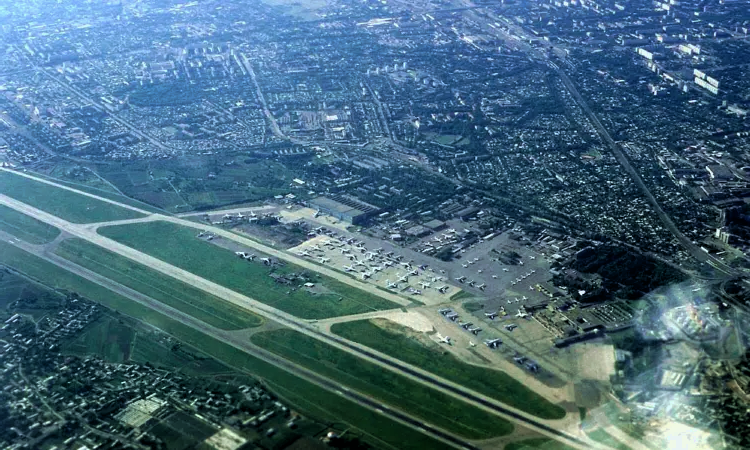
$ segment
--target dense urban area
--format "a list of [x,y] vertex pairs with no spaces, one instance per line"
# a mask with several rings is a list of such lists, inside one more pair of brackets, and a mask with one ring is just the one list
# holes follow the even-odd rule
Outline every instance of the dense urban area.
[[0,4],[0,281],[0,447],[19,450],[148,449],[171,450],[304,449],[750,449],[750,101],[750,6],[743,0],[75,0],[30,0]]

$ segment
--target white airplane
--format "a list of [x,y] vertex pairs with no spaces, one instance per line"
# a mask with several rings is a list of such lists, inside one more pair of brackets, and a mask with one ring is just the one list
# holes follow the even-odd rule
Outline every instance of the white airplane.
[[420,286],[424,289],[428,288],[432,285],[430,283],[426,282],[419,282]]
[[476,261],[469,260],[468,263],[469,265],[473,265],[475,262]]
[[533,291],[535,290],[533,286],[531,285],[530,284],[529,288],[532,292]]
[[271,262],[270,258],[261,258],[261,260],[264,264],[269,265],[271,264]]
[[362,261],[358,260],[354,262],[354,265],[359,266],[367,266],[367,264]]
[[491,313],[484,312],[485,316],[491,320],[493,320],[498,316],[498,312],[497,311],[495,312],[489,312]]
[[526,318],[530,315],[529,314],[521,311],[517,311],[519,312],[514,316],[521,318]]
[[461,267],[467,268],[468,266],[469,265],[465,263],[461,265],[463,266]]
[[462,283],[466,280],[466,277],[464,276],[460,276],[462,277],[457,277],[456,280]]
[[400,265],[407,269],[410,269],[411,268],[411,264],[405,262],[401,262],[403,263],[400,263]]
[[477,286],[477,288],[481,290],[484,290],[486,288],[486,284],[483,283]]
[[526,301],[529,299],[525,296],[523,296],[522,299],[522,301]]
[[513,286],[515,286],[517,283],[514,281],[512,281],[511,284]]
[[383,267],[379,266],[376,266],[371,269],[375,272],[379,272],[383,270]]
[[484,341],[484,344],[488,346],[489,348],[494,349],[498,347],[502,344],[502,340],[500,339],[490,339]]
[[409,275],[416,276],[419,274],[418,270],[416,269],[412,270],[414,271],[409,272]]
[[444,343],[450,345],[451,345],[451,338],[448,336],[441,336],[439,333],[438,335],[439,343]]
[[390,288],[397,289],[398,287],[397,283],[391,283],[390,280],[386,280],[386,283],[389,289]]
[[389,267],[393,266],[393,263],[389,261],[385,261],[384,264],[385,267]]
[[473,328],[469,328],[468,331],[475,335],[477,335],[483,330],[479,327],[475,327]]
[[320,258],[320,263],[324,264],[329,262],[330,260],[330,258],[327,258],[324,257]]
[[235,255],[244,259],[245,257],[246,259],[247,255],[245,252],[241,252],[237,251],[239,252],[235,252]]
[[445,285],[446,286],[441,286],[438,290],[441,294],[445,294],[449,288],[449,286]]
[[310,255],[311,254],[307,251],[300,251],[299,253],[298,251],[298,256],[304,256],[309,257]]
[[369,272],[364,272],[360,274],[363,280],[370,278],[372,274]]
[[243,215],[240,211],[239,213],[238,211],[237,216],[238,219],[242,219],[246,217],[247,216]]
[[471,347],[475,347],[476,345],[473,341],[469,341],[469,346]]
[[532,260],[535,260],[536,257],[534,256],[530,256],[528,257]]
[[197,237],[199,238],[203,237],[206,233],[205,231],[200,231],[202,232],[198,233]]
[[452,311],[452,309],[450,308],[443,308],[438,310],[438,311],[441,315],[445,315],[444,316]]
[[511,304],[512,302],[509,298],[507,301],[508,304]]
[[493,274],[492,277],[493,279],[497,279],[498,277],[498,276]]
[[509,269],[505,268],[503,268],[504,273],[505,272],[509,272]]
[[350,249],[346,248],[344,248],[340,250],[341,252],[341,254],[349,253],[350,251]]
[[357,271],[355,267],[351,266],[346,266],[345,264],[344,269],[348,272],[350,272]]
[[406,275],[404,275],[399,278],[399,282],[408,282],[408,276]]
[[411,292],[412,295],[421,295],[422,293],[422,291],[420,290],[416,290],[412,289]]

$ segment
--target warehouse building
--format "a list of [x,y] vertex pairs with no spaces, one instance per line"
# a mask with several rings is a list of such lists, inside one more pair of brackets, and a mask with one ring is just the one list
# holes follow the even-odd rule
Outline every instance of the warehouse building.
[[361,201],[353,197],[344,195],[338,195],[334,196],[323,196],[310,200],[309,206],[321,212],[332,216],[342,221],[350,223],[354,225],[362,225],[371,217],[375,216],[381,212],[380,208]]

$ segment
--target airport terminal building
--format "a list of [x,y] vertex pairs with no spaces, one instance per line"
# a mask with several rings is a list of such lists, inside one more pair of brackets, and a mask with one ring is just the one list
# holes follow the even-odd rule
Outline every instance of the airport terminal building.
[[332,216],[342,221],[350,223],[354,225],[362,225],[371,217],[380,213],[380,208],[361,201],[353,197],[344,195],[337,195],[333,196],[320,196],[309,201],[309,206],[321,212]]

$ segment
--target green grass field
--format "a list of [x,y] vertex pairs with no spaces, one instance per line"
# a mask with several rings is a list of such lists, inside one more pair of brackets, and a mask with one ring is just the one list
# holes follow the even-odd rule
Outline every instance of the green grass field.
[[76,223],[88,223],[137,218],[143,216],[142,214],[101,201],[26,178],[22,176],[0,170],[0,193],[8,196],[66,220]]
[[42,244],[50,242],[56,238],[60,233],[58,229],[3,205],[0,205],[0,230],[4,231],[22,240],[32,244]]
[[548,438],[532,438],[507,444],[504,448],[504,450],[532,450],[536,449],[541,450],[571,450],[574,448]]
[[263,320],[257,315],[217,297],[121,256],[80,239],[69,239],[62,242],[55,252],[68,260],[98,273],[108,278],[131,288],[218,328],[234,330],[258,326]]
[[507,421],[438,391],[382,368],[348,353],[292,330],[275,330],[255,334],[250,338],[253,343],[350,387],[410,413],[442,428],[470,439],[485,439],[505,435],[513,431],[513,425]]
[[439,450],[452,448],[421,433],[342,397],[338,396],[233,347],[106,289],[30,254],[22,251],[0,240],[0,263],[13,267],[27,275],[57,289],[75,292],[79,294],[161,330],[194,349],[209,355],[239,371],[268,381],[269,386],[283,391],[285,398],[305,400],[297,408],[312,415],[319,414],[322,419],[336,418],[337,422],[345,422],[364,433],[364,440],[376,448],[414,450],[428,449]]
[[[9,306],[20,300],[19,304],[15,305],[12,311],[14,313],[19,313],[30,314],[36,319],[40,318],[51,311],[56,312],[64,298],[35,283],[27,279],[4,270],[0,270],[0,311],[8,310]],[[8,311],[8,315],[12,312]]]
[[169,215],[170,213],[153,205],[107,190],[79,183],[68,181],[34,172],[32,175],[61,185],[75,189],[124,204],[138,208],[149,212]]
[[73,340],[63,344],[63,351],[84,357],[92,354],[97,355],[110,362],[121,363],[130,360],[131,345],[135,335],[134,330],[122,321],[109,314],[92,323],[80,334]]
[[617,450],[630,450],[630,447],[624,444],[610,434],[604,430],[600,428],[590,432],[586,432],[589,438],[600,443]]
[[[398,308],[397,304],[331,279],[321,277],[315,279],[331,292],[324,294],[313,294],[304,289],[295,289],[291,286],[278,284],[270,277],[271,269],[260,262],[249,262],[238,258],[230,251],[198,238],[194,229],[171,223],[158,221],[100,228],[98,233],[228,288],[284,311],[306,319],[319,319],[368,312],[378,310]],[[278,274],[306,271],[288,264],[272,270]]]
[[545,419],[559,419],[565,416],[564,409],[551,403],[526,387],[521,383],[503,372],[476,366],[462,362],[435,344],[434,348],[430,348],[416,340],[397,332],[392,332],[379,327],[368,320],[333,324],[331,331],[345,338],[367,346],[476,391],[533,415]]

